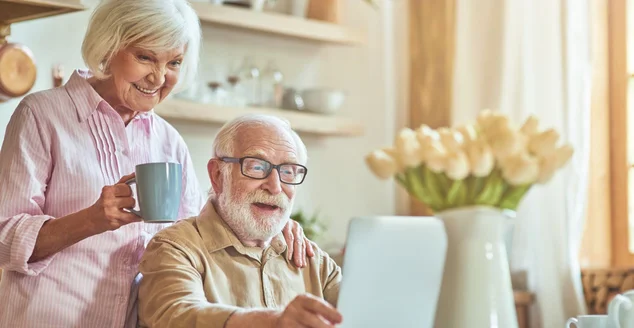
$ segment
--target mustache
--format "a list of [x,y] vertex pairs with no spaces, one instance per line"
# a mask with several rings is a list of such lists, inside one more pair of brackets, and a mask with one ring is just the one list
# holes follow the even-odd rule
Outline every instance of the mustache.
[[290,200],[286,196],[283,192],[278,195],[272,195],[262,190],[257,190],[253,192],[246,195],[245,200],[248,203],[260,203],[277,206],[282,209],[285,209],[289,207]]

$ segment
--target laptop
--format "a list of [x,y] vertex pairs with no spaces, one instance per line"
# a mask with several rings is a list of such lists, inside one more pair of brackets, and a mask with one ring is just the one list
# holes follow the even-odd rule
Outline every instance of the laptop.
[[391,327],[406,328],[410,327],[423,328],[433,328],[436,310],[441,287],[447,246],[447,236],[442,221],[432,217],[382,216],[380,217],[358,217],[351,220],[348,227],[345,255],[342,268],[343,276],[337,307],[343,318],[340,328],[380,328]]

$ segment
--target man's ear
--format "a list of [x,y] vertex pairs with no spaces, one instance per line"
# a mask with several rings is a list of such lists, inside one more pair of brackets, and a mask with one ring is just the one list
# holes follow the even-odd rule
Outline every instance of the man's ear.
[[210,179],[211,185],[216,195],[221,193],[223,185],[221,168],[220,165],[220,160],[213,158],[209,160],[207,167],[208,173]]

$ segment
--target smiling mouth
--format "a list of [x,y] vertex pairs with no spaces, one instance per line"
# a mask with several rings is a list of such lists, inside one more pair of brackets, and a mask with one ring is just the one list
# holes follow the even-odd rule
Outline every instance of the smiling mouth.
[[273,205],[262,203],[254,203],[252,204],[260,209],[267,210],[273,211],[281,208],[275,205]]
[[153,89],[149,89],[143,88],[139,86],[136,84],[132,83],[135,88],[142,93],[148,95],[153,95],[157,93],[160,88]]

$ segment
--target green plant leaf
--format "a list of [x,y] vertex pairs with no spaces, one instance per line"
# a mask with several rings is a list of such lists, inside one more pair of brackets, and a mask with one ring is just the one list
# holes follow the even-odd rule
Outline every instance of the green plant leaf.
[[428,206],[433,206],[433,199],[425,188],[421,172],[420,167],[414,168],[408,168],[407,171],[408,183],[410,187],[412,196],[416,197],[420,201]]
[[465,180],[457,180],[452,183],[450,188],[447,193],[447,207],[455,207],[464,205],[467,195],[467,191],[466,184]]
[[442,182],[438,178],[443,175],[440,173],[435,173],[425,166],[421,164],[420,169],[422,173],[423,182],[430,197],[430,202],[428,205],[435,211],[441,210],[445,207],[444,194],[441,190],[442,186],[441,187]]
[[326,230],[326,225],[320,218],[317,210],[312,216],[308,217],[302,210],[298,210],[289,217],[297,222],[298,222],[303,229],[305,234],[307,238],[313,241],[317,240]]
[[438,187],[439,191],[442,195],[446,195],[451,187],[453,183],[453,180],[448,177],[445,173],[433,173],[436,177]]
[[506,189],[506,184],[504,180],[503,180],[501,176],[497,176],[497,183],[493,185],[493,190],[491,194],[491,196],[488,200],[486,204],[489,205],[493,206],[497,204],[498,204]]
[[500,185],[504,183],[498,170],[493,170],[489,176],[485,178],[484,186],[480,192],[475,194],[475,203],[479,205],[491,205],[495,204],[494,199],[501,197],[500,190]]
[[486,177],[480,177],[470,176],[467,184],[468,186],[467,204],[476,204],[476,199],[479,194],[482,193],[485,185]]
[[526,184],[524,185],[514,186],[510,186],[506,191],[499,202],[498,207],[512,210],[516,210],[524,196],[529,191],[533,184]]

